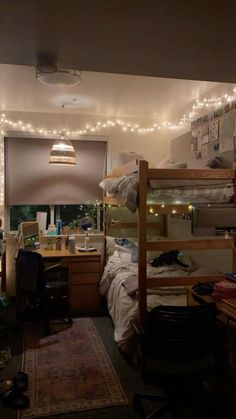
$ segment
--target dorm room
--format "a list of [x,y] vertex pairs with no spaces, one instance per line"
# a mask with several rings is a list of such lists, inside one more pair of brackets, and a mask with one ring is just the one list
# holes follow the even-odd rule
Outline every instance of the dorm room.
[[[87,315],[97,324],[101,320],[109,329],[109,350],[122,358],[127,354],[140,365],[140,357],[138,352],[139,330],[145,328],[150,314],[158,307],[175,307],[179,308],[203,307],[205,302],[213,299],[199,296],[192,287],[205,282],[213,288],[215,283],[221,283],[225,278],[225,272],[235,272],[235,245],[234,241],[235,215],[235,171],[230,150],[230,168],[207,168],[207,159],[197,159],[195,153],[187,152],[187,161],[192,159],[199,168],[184,168],[188,163],[158,162],[155,169],[154,156],[150,163],[141,158],[152,155],[152,150],[140,149],[140,153],[123,151],[116,154],[124,156],[130,161],[122,165],[114,166],[115,160],[110,138],[100,135],[98,139],[86,137],[73,141],[80,164],[74,167],[55,167],[47,164],[53,140],[45,138],[22,138],[8,133],[3,149],[6,190],[4,205],[6,214],[5,227],[12,222],[14,212],[29,199],[36,196],[34,204],[38,203],[40,191],[34,188],[30,178],[37,179],[37,184],[44,184],[52,201],[56,194],[61,197],[50,208],[49,220],[55,221],[57,215],[58,230],[62,228],[58,213],[60,208],[63,224],[71,214],[76,217],[69,225],[64,225],[64,231],[55,232],[55,226],[49,225],[47,230],[40,233],[30,249],[31,257],[40,254],[45,265],[57,264],[60,271],[67,275],[67,300],[69,308],[69,323],[59,325],[65,329],[65,341],[71,356],[77,348],[79,335],[75,336],[75,347],[69,348],[73,341],[67,337],[76,332],[78,326]],[[6,270],[3,274],[2,290],[7,292],[13,302],[8,309],[14,311],[15,283],[20,290],[19,281],[25,276],[19,273],[19,260],[21,253],[16,245],[25,246],[24,239],[9,230],[5,235]],[[235,308],[221,300],[216,303],[221,315],[217,317],[225,328],[230,349],[225,351],[224,361],[228,364],[227,374],[231,375],[235,368],[234,351],[231,346],[235,344],[234,326],[236,318]],[[179,237],[173,237],[173,223],[193,227],[193,232],[209,233],[202,236],[188,238],[178,229]],[[45,320],[45,311],[35,313],[30,303],[27,307],[25,320]],[[213,258],[208,264],[201,264],[201,255],[196,259],[192,256],[194,252],[199,253],[212,250]],[[231,254],[222,267],[218,267],[218,254],[221,250]],[[29,331],[24,333],[24,339],[38,332],[32,321]],[[111,398],[107,405],[125,403],[121,392],[117,401]],[[24,369],[29,370],[29,352],[25,350]],[[130,408],[133,415],[132,398],[135,388],[131,387],[129,395]],[[132,217],[120,216],[125,204]],[[209,157],[216,156],[213,144],[209,143]],[[178,136],[170,141],[170,153],[178,140]],[[58,329],[52,320],[52,328],[47,329],[55,335]],[[108,175],[102,180],[105,157]],[[189,150],[191,148],[192,134],[190,130],[187,138]],[[90,322],[85,320],[85,329],[92,334]],[[86,172],[95,176],[86,184]],[[89,193],[97,202],[85,202]],[[101,301],[101,296],[105,298],[109,316]],[[62,356],[61,361],[67,374],[67,362]],[[76,404],[69,408],[80,411],[81,406]],[[41,331],[34,339],[42,340]],[[16,404],[16,399],[3,403]],[[102,188],[104,192],[103,200],[99,200],[99,191],[102,199]],[[179,153],[183,153],[185,148],[178,147]],[[82,230],[83,223],[90,229]],[[131,365],[129,373],[137,367]],[[62,184],[67,185],[65,190],[60,188]],[[209,227],[214,236],[210,238]],[[33,272],[29,281],[33,283]],[[39,352],[44,350],[40,343]],[[154,151],[157,143],[152,143]],[[23,274],[28,272],[25,266]],[[51,368],[57,368],[57,363]]]
[[[136,419],[141,416],[150,419],[161,415],[166,419],[235,419],[236,328],[236,162],[236,93],[234,69],[234,38],[226,31],[235,29],[232,7],[218,10],[218,4],[191,7],[191,2],[157,2],[111,2],[49,1],[34,2],[13,0],[5,3],[1,10],[0,75],[1,96],[0,135],[0,419],[17,419],[60,418],[67,419]],[[160,412],[151,413],[156,400]],[[217,12],[217,22],[209,24]],[[142,407],[142,396],[148,399]],[[192,9],[186,20],[187,8]],[[219,25],[228,24],[224,31]]]

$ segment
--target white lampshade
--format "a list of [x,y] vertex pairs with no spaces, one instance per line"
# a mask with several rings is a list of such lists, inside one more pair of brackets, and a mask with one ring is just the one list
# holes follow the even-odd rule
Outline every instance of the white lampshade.
[[72,166],[76,165],[76,154],[73,146],[70,140],[63,138],[62,138],[58,140],[53,144],[52,149],[49,156],[49,164],[62,165],[68,165]]

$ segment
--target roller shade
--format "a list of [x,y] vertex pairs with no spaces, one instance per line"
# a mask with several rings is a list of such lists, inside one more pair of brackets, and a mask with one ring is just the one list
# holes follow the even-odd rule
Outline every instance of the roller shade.
[[42,204],[48,205],[55,204],[75,204],[98,200],[102,200],[102,190],[98,185],[103,176],[105,156],[106,156],[106,141],[85,141],[74,140],[73,145],[75,149],[77,157],[77,165],[73,167],[67,166],[54,166],[48,164],[49,154],[54,141],[50,139],[14,138],[7,138],[5,142],[5,169],[6,189],[5,193],[7,205]]

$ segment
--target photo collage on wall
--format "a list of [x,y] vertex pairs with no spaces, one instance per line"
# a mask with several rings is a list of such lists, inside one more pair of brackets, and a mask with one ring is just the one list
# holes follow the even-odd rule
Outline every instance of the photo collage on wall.
[[196,159],[207,158],[210,152],[217,152],[222,153],[226,151],[235,150],[236,142],[236,123],[234,122],[236,117],[236,101],[228,104],[215,111],[197,119],[191,123],[192,138],[191,143],[191,151]]

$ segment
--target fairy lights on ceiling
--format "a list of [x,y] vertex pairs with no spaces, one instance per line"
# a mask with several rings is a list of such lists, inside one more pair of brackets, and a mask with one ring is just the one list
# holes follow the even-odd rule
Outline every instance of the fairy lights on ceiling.
[[[119,127],[124,132],[133,132],[141,134],[144,134],[156,132],[160,130],[166,129],[170,130],[182,128],[191,123],[193,120],[207,112],[208,113],[226,104],[236,100],[236,87],[231,95],[226,94],[221,97],[198,99],[195,100],[192,106],[191,111],[187,114],[183,114],[181,118],[178,122],[173,122],[167,121],[160,123],[154,123],[148,127],[142,127],[141,125],[134,123],[129,123],[123,120],[119,119],[99,121],[95,123],[88,123],[83,128],[71,130],[64,128],[63,131],[64,134],[72,137],[75,136],[89,134],[95,134],[107,128],[114,127]],[[31,123],[27,123],[20,120],[18,121],[14,121],[6,117],[7,116],[2,112],[0,119],[0,132],[3,136],[6,130],[18,130],[24,132],[46,136],[52,135],[53,136],[57,136],[61,134],[61,129],[56,128],[54,129],[49,129],[35,126]]]

